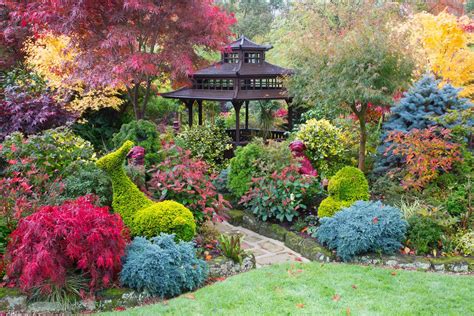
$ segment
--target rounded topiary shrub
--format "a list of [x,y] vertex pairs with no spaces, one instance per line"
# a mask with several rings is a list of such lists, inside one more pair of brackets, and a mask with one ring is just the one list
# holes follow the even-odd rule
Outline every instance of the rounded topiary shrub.
[[196,226],[192,212],[187,208],[181,204],[174,201],[165,200],[167,201],[158,202],[150,206],[140,210],[134,215],[132,230],[133,235],[138,236],[142,236],[150,238],[157,236],[161,233],[174,233],[178,239],[188,241],[194,237],[196,229]]
[[332,217],[322,218],[320,221],[321,225],[316,232],[316,238],[330,249],[336,249],[338,257],[347,262],[357,255],[371,252],[392,254],[402,247],[402,241],[404,240],[407,227],[407,222],[403,219],[403,215],[399,209],[389,206],[383,205],[380,201],[375,202],[357,201],[351,207],[343,209]]
[[342,201],[336,200],[332,197],[330,196],[328,197],[322,201],[318,208],[318,215],[320,218],[323,217],[328,217],[332,216],[338,211],[344,208],[344,207],[348,207],[352,205],[354,201]]
[[360,169],[350,166],[346,166],[338,171],[330,180],[328,186],[328,191],[330,196],[337,200],[349,201],[362,200],[369,200],[369,187],[368,182],[364,174]]
[[123,285],[139,291],[146,291],[153,295],[164,297],[171,297],[195,289],[203,284],[207,277],[208,273],[208,269],[206,263],[196,257],[196,251],[192,242],[175,242],[174,235],[162,234],[149,240],[141,237],[136,237],[131,244],[127,247],[125,261],[120,276],[120,280]]
[[332,216],[337,212],[343,208],[352,205],[352,203],[358,200],[369,200],[369,189],[368,182],[362,171],[357,168],[349,166],[346,166],[338,171],[330,180],[328,186],[328,190],[329,196],[323,200],[318,208],[318,217],[327,217]]
[[158,152],[160,148],[160,143],[159,134],[156,125],[152,122],[145,120],[134,120],[129,123],[122,125],[119,132],[115,133],[113,137],[112,142],[115,148],[120,147],[126,140],[132,141],[137,146],[142,146],[145,150],[145,165],[150,166],[160,161]]

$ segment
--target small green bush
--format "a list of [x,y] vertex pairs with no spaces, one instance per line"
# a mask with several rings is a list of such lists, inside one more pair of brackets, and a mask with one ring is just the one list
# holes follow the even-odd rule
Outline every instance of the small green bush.
[[344,261],[348,261],[357,255],[372,252],[379,252],[391,254],[395,252],[402,247],[402,241],[404,240],[407,227],[407,222],[403,219],[403,215],[399,209],[389,206],[383,205],[380,201],[375,202],[357,201],[351,207],[343,209],[332,217],[323,218],[320,220],[321,225],[317,230],[315,235],[320,242],[337,251],[337,255]]
[[152,122],[144,120],[134,120],[129,123],[122,125],[119,132],[115,134],[112,139],[112,143],[116,149],[121,146],[126,140],[132,141],[137,146],[142,146],[145,150],[145,162],[146,166],[150,166],[160,161],[160,157],[158,152],[160,148],[160,140],[156,125]]
[[208,272],[208,268],[205,262],[196,257],[196,251],[192,242],[176,242],[173,235],[162,234],[149,240],[141,237],[136,237],[131,244],[127,247],[125,259],[122,270],[120,274],[120,282],[125,286],[140,291],[146,291],[151,294],[161,297],[171,297],[195,289],[203,284],[207,278]]
[[351,201],[360,200],[369,200],[369,189],[368,182],[365,177],[364,173],[360,169],[350,166],[346,166],[338,171],[330,180],[328,186],[328,191],[330,196],[337,200]]
[[235,156],[230,161],[230,171],[228,175],[228,186],[232,193],[239,197],[249,190],[252,178],[261,175],[256,172],[257,166],[257,160],[263,157],[264,148],[255,143],[251,143],[246,146],[237,148],[235,152]]
[[225,159],[224,155],[225,151],[231,148],[232,139],[227,135],[223,121],[219,120],[214,124],[202,125],[203,126],[196,125],[185,130],[177,136],[176,143],[182,148],[190,150],[193,157],[197,158],[206,162],[210,166],[213,171],[219,171],[226,166],[227,161]]
[[267,145],[262,139],[256,139],[244,147],[238,147],[235,153],[235,157],[230,160],[230,170],[228,174],[228,181],[227,185],[231,192],[239,198],[249,190],[252,182],[252,178],[255,178],[266,175],[270,175],[275,172],[281,171],[292,163],[292,155],[287,142],[281,142],[269,141]]
[[326,217],[331,216],[343,208],[349,206],[354,202],[358,200],[369,200],[369,189],[368,182],[362,171],[354,167],[346,166],[337,172],[329,181],[328,188],[329,195],[326,199],[322,201],[318,209],[318,213],[319,217]]
[[465,255],[471,256],[474,255],[474,230],[472,230],[460,235],[456,242],[457,244],[455,249],[461,252]]
[[68,200],[73,199],[90,194],[96,195],[99,199],[100,205],[105,206],[110,206],[112,202],[112,186],[110,181],[106,174],[96,166],[93,162],[83,161],[75,161],[65,169],[66,176],[63,180],[64,190],[61,196],[64,200]]
[[443,232],[442,227],[429,217],[419,215],[415,215],[408,219],[409,226],[407,236],[407,240],[408,244],[415,248],[418,254],[426,254],[430,253],[433,249],[438,249],[438,244],[442,237]]
[[181,204],[174,201],[161,201],[163,202],[158,202],[149,207],[139,210],[134,216],[133,225],[131,229],[133,236],[142,236],[150,238],[157,236],[161,233],[174,233],[179,240],[189,241],[194,237],[196,230],[196,225],[194,221],[193,215],[190,210],[185,207]]
[[320,218],[325,217],[330,217],[343,208],[351,206],[354,202],[355,201],[342,201],[336,200],[332,197],[330,196],[328,197],[322,201],[318,208],[318,214]]
[[310,119],[304,123],[296,134],[296,139],[300,140],[305,144],[307,149],[306,152],[314,167],[319,173],[325,176],[330,176],[334,173],[339,161],[343,159],[345,147],[342,131],[338,128],[331,124],[331,122],[325,119],[318,120],[314,119]]

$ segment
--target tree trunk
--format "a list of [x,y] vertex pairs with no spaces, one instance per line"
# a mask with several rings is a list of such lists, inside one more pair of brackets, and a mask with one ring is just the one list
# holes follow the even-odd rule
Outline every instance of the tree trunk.
[[366,147],[367,137],[367,132],[366,128],[365,115],[361,115],[360,117],[359,115],[360,134],[359,151],[358,164],[358,168],[362,171],[364,172],[365,170]]

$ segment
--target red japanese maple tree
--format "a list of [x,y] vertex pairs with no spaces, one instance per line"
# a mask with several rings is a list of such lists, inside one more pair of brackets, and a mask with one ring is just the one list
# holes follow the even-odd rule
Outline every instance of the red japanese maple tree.
[[7,0],[12,11],[10,15],[25,24],[32,25],[34,31],[40,33],[46,31],[66,35],[71,38],[71,42],[79,51],[71,77],[82,81],[92,87],[104,86],[125,87],[135,112],[137,119],[143,117],[153,86],[153,81],[157,79],[184,79],[201,60],[196,49],[215,50],[222,48],[231,34],[229,28],[234,22],[234,18],[223,11],[210,0],[85,0],[81,1],[71,0],[35,0],[29,1]]

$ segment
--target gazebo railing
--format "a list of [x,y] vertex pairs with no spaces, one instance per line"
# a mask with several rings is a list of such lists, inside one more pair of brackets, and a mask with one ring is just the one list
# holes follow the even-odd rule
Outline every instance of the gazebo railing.
[[[277,130],[269,130],[267,131],[259,129],[251,128],[246,129],[240,129],[240,140],[238,145],[242,145],[246,144],[252,140],[253,138],[258,137],[274,140],[278,141],[286,139],[285,131]],[[226,132],[232,139],[235,144],[236,141],[236,129],[227,129]]]

